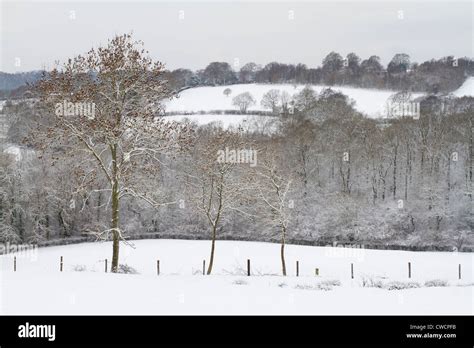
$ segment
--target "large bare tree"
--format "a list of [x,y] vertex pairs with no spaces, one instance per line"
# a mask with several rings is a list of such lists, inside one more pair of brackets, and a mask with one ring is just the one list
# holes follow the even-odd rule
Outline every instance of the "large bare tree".
[[152,195],[136,188],[139,180],[133,180],[147,172],[156,170],[166,154],[182,148],[187,142],[190,132],[186,126],[165,121],[158,117],[162,110],[162,101],[172,96],[163,77],[164,67],[162,63],[153,61],[143,47],[143,42],[133,40],[130,33],[113,37],[105,46],[92,49],[87,53],[68,60],[64,65],[46,74],[36,86],[43,112],[40,121],[38,140],[46,148],[55,150],[55,156],[75,156],[82,161],[77,164],[77,173],[84,183],[93,181],[100,176],[107,183],[106,187],[94,190],[86,196],[97,193],[106,193],[111,206],[110,228],[96,233],[98,237],[107,239],[111,236],[113,241],[112,272],[116,272],[119,264],[119,242],[125,237],[119,218],[121,200],[125,197],[141,198],[155,207],[163,204]]

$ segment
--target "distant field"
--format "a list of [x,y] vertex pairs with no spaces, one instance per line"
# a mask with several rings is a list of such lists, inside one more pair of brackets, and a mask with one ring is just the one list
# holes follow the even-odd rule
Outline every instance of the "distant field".
[[[247,110],[249,112],[266,110],[259,104],[263,96],[268,90],[275,89],[288,92],[291,96],[297,93],[304,89],[304,85],[278,84],[238,84],[229,86],[203,87],[192,88],[181,92],[180,97],[172,100],[166,104],[166,112],[192,112],[222,110],[238,110],[238,108],[232,105],[232,99],[237,95],[244,92],[250,92],[257,102]],[[384,106],[388,98],[397,91],[343,87],[333,86],[332,89],[339,91],[353,99],[356,103],[355,108],[360,111],[373,118],[383,117]],[[312,86],[315,91],[319,92],[329,86]],[[230,88],[232,92],[227,98],[223,93],[225,88]],[[414,97],[420,96],[422,94],[414,94]]]

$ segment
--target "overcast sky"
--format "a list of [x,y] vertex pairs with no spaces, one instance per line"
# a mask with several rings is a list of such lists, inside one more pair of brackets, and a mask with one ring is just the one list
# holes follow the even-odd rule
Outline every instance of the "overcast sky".
[[113,35],[133,31],[135,38],[143,40],[146,47],[154,58],[164,62],[169,69],[181,67],[196,69],[204,68],[210,61],[225,61],[242,65],[250,61],[263,64],[273,61],[288,63],[304,63],[311,67],[318,67],[326,54],[333,50],[345,55],[350,52],[355,52],[363,59],[375,54],[381,57],[385,65],[395,53],[407,53],[417,62],[448,55],[473,57],[473,6],[471,1],[456,2],[452,1],[369,1],[243,2],[208,2],[198,1],[188,2],[124,1],[90,2],[57,1],[53,2],[6,0],[1,0],[1,18],[0,31],[1,41],[0,70],[9,72],[35,70],[52,67],[55,60],[64,60],[105,42]]

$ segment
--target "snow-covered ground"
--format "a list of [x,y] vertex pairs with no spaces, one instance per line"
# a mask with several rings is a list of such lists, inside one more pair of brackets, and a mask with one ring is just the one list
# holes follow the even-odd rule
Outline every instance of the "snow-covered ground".
[[[237,107],[232,105],[232,99],[237,95],[244,92],[250,92],[256,101],[255,105],[249,107],[249,112],[256,110],[260,111],[265,110],[260,103],[264,94],[271,89],[275,89],[288,92],[291,96],[297,93],[304,89],[304,85],[278,84],[235,84],[237,85],[209,87],[199,87],[188,89],[180,93],[180,97],[172,100],[166,104],[166,112],[192,112],[222,110],[238,110]],[[332,86],[332,89],[339,91],[353,99],[356,103],[355,108],[371,117],[383,117],[387,99],[395,93],[396,91]],[[313,85],[312,88],[319,93],[328,86]],[[222,93],[226,88],[230,88],[233,92],[227,97]],[[423,94],[413,94],[414,99]]]
[[460,88],[453,92],[453,93],[456,97],[469,96],[474,96],[474,77],[470,77],[466,79],[466,80]]
[[[140,275],[104,273],[104,258],[110,258],[111,243],[91,243],[57,247],[42,248],[17,257],[17,272],[13,272],[13,254],[0,256],[0,314],[7,314],[330,314],[474,314],[473,253],[387,251],[362,249],[287,245],[286,257],[289,277],[280,276],[279,244],[249,242],[217,241],[213,276],[202,276],[202,261],[209,258],[210,241],[158,240],[133,241],[134,248],[122,245],[120,262],[136,268]],[[420,283],[420,288],[393,290],[362,286],[363,282],[373,281],[387,284],[396,280],[405,283],[409,281]],[[447,280],[449,287],[424,287],[424,282],[435,279]],[[247,258],[251,260],[252,276],[247,278],[245,271]],[[59,272],[59,257],[64,256],[64,272]],[[295,277],[295,262],[299,260],[300,276]],[[156,274],[156,259],[160,260],[161,275]],[[408,280],[408,261],[412,266],[412,278]],[[458,280],[458,264],[462,265],[462,280]],[[353,262],[355,280],[351,279],[350,266]],[[319,268],[319,276],[315,276],[315,268]]]

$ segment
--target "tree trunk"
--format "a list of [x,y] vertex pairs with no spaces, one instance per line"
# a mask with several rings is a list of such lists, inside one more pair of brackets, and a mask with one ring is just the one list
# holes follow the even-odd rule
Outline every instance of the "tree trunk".
[[111,272],[116,273],[118,269],[119,259],[119,243],[120,239],[119,228],[119,205],[118,190],[117,185],[115,182],[113,186],[112,199],[112,224],[111,228],[113,233],[113,250]]
[[287,276],[286,269],[285,255],[284,253],[285,247],[286,231],[285,227],[282,227],[282,233],[281,250],[281,254],[282,272],[283,276]]
[[208,266],[207,275],[210,275],[212,271],[213,266],[215,247],[216,235],[216,231],[217,225],[213,226],[212,237],[211,250],[210,261]]
[[113,252],[112,259],[111,272],[115,273],[118,271],[119,259],[119,244],[120,240],[119,225],[119,188],[117,176],[117,146],[114,144],[111,151],[112,157],[113,174],[112,193],[112,221],[111,228],[113,235]]

